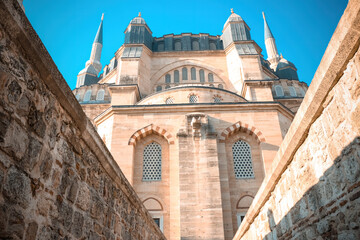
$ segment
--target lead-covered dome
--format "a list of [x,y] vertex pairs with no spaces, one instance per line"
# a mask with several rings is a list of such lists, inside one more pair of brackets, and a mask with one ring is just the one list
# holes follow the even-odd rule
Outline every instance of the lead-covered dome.
[[145,20],[141,17],[141,13],[139,11],[139,15],[131,20],[130,23],[131,24],[146,24]]
[[281,79],[298,80],[297,70],[294,64],[284,58],[281,58],[276,68],[276,75]]
[[231,22],[239,22],[244,20],[237,14],[233,12],[233,9],[231,9],[231,14],[227,20],[224,25],[224,29],[226,25]]

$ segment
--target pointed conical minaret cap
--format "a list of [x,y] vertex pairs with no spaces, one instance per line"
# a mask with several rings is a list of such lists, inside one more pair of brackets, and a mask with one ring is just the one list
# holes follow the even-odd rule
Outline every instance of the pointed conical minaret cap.
[[270,29],[266,20],[266,18],[264,12],[262,12],[263,17],[264,21],[264,34],[265,40],[268,38],[274,38],[274,37]]

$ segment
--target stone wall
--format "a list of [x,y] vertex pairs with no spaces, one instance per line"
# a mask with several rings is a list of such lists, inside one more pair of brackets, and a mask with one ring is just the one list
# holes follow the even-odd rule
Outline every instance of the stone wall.
[[92,125],[85,115],[39,38],[25,16],[17,1],[3,0],[0,4],[0,239],[154,239],[166,239],[152,219],[117,165]]
[[360,239],[360,52],[359,48],[360,38],[360,0],[350,0],[348,5],[331,40],[302,104],[273,162],[272,174],[266,177],[234,239]]

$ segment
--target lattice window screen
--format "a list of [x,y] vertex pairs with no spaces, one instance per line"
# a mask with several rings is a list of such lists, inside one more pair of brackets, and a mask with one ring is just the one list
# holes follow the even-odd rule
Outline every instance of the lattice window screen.
[[189,102],[192,103],[197,103],[198,101],[198,97],[195,95],[191,95],[189,98]]
[[219,97],[214,97],[214,102],[216,103],[220,103],[221,102],[221,98]]
[[234,164],[234,168],[235,176],[238,179],[250,178],[254,178],[254,174],[252,164],[251,150],[249,144],[241,140],[240,140],[236,142],[235,142],[232,148]]
[[173,98],[170,97],[166,99],[165,103],[168,104],[173,104],[174,101]]
[[162,158],[161,153],[162,150],[160,145],[154,142],[153,142],[149,144],[144,148],[143,157],[143,181],[160,181],[161,179],[161,162]]

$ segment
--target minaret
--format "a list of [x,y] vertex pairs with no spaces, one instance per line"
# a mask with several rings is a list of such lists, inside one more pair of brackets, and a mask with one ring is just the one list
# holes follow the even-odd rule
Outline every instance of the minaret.
[[98,73],[102,70],[102,66],[100,62],[102,48],[103,42],[103,22],[104,14],[102,14],[100,26],[99,27],[95,38],[93,43],[92,48],[90,59],[86,62],[86,66],[92,64],[97,71]]
[[277,49],[274,36],[273,36],[271,31],[267,23],[264,12],[262,12],[264,20],[264,28],[265,44],[268,57],[267,59],[271,64],[271,68],[276,68],[276,66],[280,59]]
[[100,26],[99,27],[93,43],[90,58],[86,63],[86,65],[84,69],[80,71],[77,77],[77,83],[76,87],[80,87],[84,85],[90,85],[98,82],[98,77],[99,73],[102,69],[102,66],[100,62],[102,48],[103,38],[103,22],[104,14],[102,14]]

